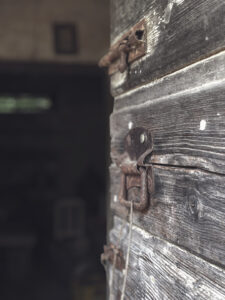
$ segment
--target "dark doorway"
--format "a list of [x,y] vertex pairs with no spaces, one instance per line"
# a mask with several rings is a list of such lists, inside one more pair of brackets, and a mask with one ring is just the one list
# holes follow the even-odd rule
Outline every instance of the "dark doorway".
[[1,163],[0,174],[1,187],[0,220],[1,225],[0,242],[1,276],[1,299],[47,299],[84,299],[88,289],[92,299],[105,299],[104,288],[105,284],[103,269],[99,263],[99,258],[105,238],[105,190],[107,178],[106,167],[106,152],[108,140],[108,123],[107,118],[110,107],[107,95],[104,75],[97,67],[91,66],[11,63],[13,64],[2,64],[0,74],[0,159]]

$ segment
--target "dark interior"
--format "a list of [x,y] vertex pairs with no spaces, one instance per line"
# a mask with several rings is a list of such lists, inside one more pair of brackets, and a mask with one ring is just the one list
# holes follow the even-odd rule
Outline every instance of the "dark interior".
[[107,93],[108,88],[105,74],[95,66],[71,64],[35,64],[15,63],[2,63],[0,67],[0,95],[14,100],[13,105],[23,97],[34,99],[35,97],[48,99],[50,106],[35,111],[26,107],[6,112],[0,110],[0,186],[0,244],[1,276],[0,299],[46,300],[55,299],[105,299],[105,279],[104,270],[100,263],[100,256],[105,239],[106,200],[108,133],[108,116],[111,109],[111,99]]

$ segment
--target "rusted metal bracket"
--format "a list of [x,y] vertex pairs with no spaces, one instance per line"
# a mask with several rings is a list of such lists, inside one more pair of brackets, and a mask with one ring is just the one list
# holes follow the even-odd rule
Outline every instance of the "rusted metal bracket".
[[110,48],[109,52],[99,61],[99,67],[108,67],[108,71],[109,75],[111,75],[119,70],[122,74],[126,70],[128,63],[132,62],[146,54],[146,22],[144,18],[143,20],[136,24],[132,29],[122,36],[120,40]]
[[123,253],[122,250],[118,249],[117,247],[112,244],[109,245],[107,246],[106,244],[104,247],[104,253],[101,254],[101,262],[104,266],[105,265],[107,261],[108,262],[112,264],[114,264],[114,258],[115,260],[115,267],[119,270],[123,270],[125,267],[125,261],[123,257]]
[[[122,172],[121,183],[121,188],[119,198],[120,203],[128,208],[131,206],[131,201],[128,200],[128,194],[132,192],[131,197],[135,197],[137,201],[133,201],[133,206],[134,210],[143,211],[147,209],[149,205],[151,193],[153,188],[153,174],[151,166],[145,167],[141,167],[137,169],[137,165],[133,168],[128,165],[123,165],[121,168]],[[137,190],[140,190],[139,196]]]
[[[123,206],[130,207],[132,200],[134,210],[143,211],[147,209],[150,203],[150,199],[154,189],[154,183],[153,168],[150,164],[146,164],[145,159],[151,154],[153,149],[151,133],[147,130],[143,128],[138,127],[131,130],[129,132],[125,139],[125,148],[131,160],[129,163],[124,163],[120,165],[122,173],[121,180],[121,187],[119,197],[120,202]],[[129,202],[129,197],[133,199]]]

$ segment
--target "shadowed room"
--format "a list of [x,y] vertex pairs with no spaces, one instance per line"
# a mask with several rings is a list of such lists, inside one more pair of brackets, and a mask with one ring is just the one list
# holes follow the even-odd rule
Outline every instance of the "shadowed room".
[[1,167],[0,172],[1,187],[0,192],[0,254],[1,276],[0,299],[5,300],[27,299],[40,300],[106,299],[105,290],[106,282],[104,269],[100,262],[100,257],[106,238],[106,200],[109,157],[108,153],[109,143],[108,117],[112,109],[112,104],[106,75],[98,66],[99,59],[107,50],[109,43],[109,1],[73,0],[0,0],[0,152]]

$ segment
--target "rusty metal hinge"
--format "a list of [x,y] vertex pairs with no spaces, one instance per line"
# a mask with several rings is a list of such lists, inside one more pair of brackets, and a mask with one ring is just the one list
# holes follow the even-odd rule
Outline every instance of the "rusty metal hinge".
[[118,249],[117,247],[112,244],[109,245],[105,245],[104,248],[104,253],[101,254],[101,262],[104,266],[105,265],[107,261],[108,262],[112,264],[116,263],[115,264],[115,267],[119,270],[123,270],[125,267],[125,261],[123,257],[123,253],[122,250]]
[[[146,159],[152,153],[153,147],[152,138],[151,133],[147,130],[141,127],[137,127],[129,131],[129,132],[125,139],[125,149],[129,156],[130,160],[129,162],[122,163],[120,167],[122,172],[121,181],[121,187],[119,197],[120,202],[123,206],[130,207],[132,201],[134,210],[143,211],[147,209],[150,203],[151,196],[154,190],[154,183],[153,168],[151,164],[146,163]],[[133,200],[129,201],[129,199],[130,198]]]
[[108,67],[108,71],[109,75],[111,75],[119,70],[122,74],[126,69],[128,64],[145,55],[146,51],[146,22],[144,18],[143,20],[136,24],[132,29],[122,36],[120,40],[110,48],[109,52],[99,61],[99,67]]

